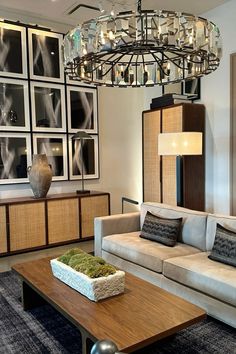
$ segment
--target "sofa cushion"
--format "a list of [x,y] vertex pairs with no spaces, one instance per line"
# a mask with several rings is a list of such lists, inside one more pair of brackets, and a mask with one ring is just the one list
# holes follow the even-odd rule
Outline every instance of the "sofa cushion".
[[161,217],[170,218],[178,218],[182,217],[182,231],[179,236],[178,241],[179,241],[192,246],[198,248],[203,251],[207,250],[206,249],[206,229],[207,213],[190,210],[185,208],[166,205],[167,204],[146,202],[141,205],[141,218],[140,222],[142,227],[147,210],[148,211]]
[[173,257],[182,256],[195,253],[200,251],[198,249],[182,243],[177,243],[175,247],[169,247],[162,244],[143,239],[139,237],[140,232],[131,232],[133,233],[118,234],[104,237],[102,243],[102,249],[107,252],[111,253],[121,258],[154,271],[155,272],[162,273],[163,265],[163,260]]
[[168,246],[175,246],[181,228],[182,218],[172,219],[159,217],[147,211],[141,232],[140,237],[161,243]]
[[213,250],[212,249],[214,243],[216,232],[216,225],[217,223],[224,227],[225,228],[229,229],[236,233],[236,217],[234,216],[226,216],[215,214],[209,214],[207,218],[207,224],[206,239],[206,243],[207,251]]
[[164,276],[186,286],[218,299],[231,305],[236,306],[236,272],[234,267],[210,260],[207,252],[202,252],[200,253],[183,257],[179,257],[165,260],[163,266],[163,272]]
[[215,239],[214,243],[213,248],[210,255],[209,256],[210,259],[218,261],[236,267],[236,233],[230,230],[223,227],[219,224],[217,224],[216,231]]

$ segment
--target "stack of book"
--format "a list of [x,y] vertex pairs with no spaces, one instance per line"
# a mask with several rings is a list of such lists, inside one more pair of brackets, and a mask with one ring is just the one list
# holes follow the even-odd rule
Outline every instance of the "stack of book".
[[192,103],[191,98],[188,97],[190,96],[185,95],[172,93],[168,93],[156,98],[152,99],[152,102],[150,106],[151,109],[158,108],[165,106],[167,106],[179,103]]

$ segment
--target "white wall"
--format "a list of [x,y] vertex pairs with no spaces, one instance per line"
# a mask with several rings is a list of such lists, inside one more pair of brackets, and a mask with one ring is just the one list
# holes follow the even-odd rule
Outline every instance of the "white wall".
[[236,0],[232,0],[207,13],[203,14],[203,16],[216,23],[220,30],[223,41],[223,57],[221,61],[220,66],[214,73],[202,78],[202,102],[206,107],[206,209],[210,211],[226,214],[230,214],[230,54],[236,52],[236,28],[235,24],[236,4]]
[[160,88],[151,88],[147,89],[141,88],[111,88],[101,87],[99,90],[99,121],[100,143],[100,163],[101,177],[99,187],[110,192],[111,192],[112,210],[114,212],[120,211],[121,205],[121,197],[124,196],[142,202],[142,111],[145,109],[150,109],[151,98],[160,95]]

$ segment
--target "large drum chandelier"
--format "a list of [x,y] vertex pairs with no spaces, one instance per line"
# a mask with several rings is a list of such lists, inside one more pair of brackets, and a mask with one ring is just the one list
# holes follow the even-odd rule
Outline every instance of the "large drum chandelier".
[[97,85],[124,87],[130,86],[134,87],[160,85],[188,80],[209,74],[218,68],[222,52],[221,38],[218,27],[213,23],[203,18],[189,14],[171,11],[149,10],[142,10],[140,0],[137,4],[137,11],[131,11],[121,12],[116,15],[104,15],[83,23],[66,34],[63,45],[64,64],[66,72],[70,78]]

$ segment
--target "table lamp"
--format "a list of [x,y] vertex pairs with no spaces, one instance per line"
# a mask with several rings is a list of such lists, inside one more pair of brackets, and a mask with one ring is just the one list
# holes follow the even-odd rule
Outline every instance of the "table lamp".
[[164,156],[172,155],[176,156],[176,176],[177,206],[183,206],[183,155],[202,155],[202,133],[198,132],[180,132],[178,133],[160,133],[158,137],[158,154]]
[[85,190],[84,187],[84,168],[83,153],[84,139],[92,139],[92,137],[87,133],[83,131],[79,131],[74,135],[72,136],[72,140],[80,140],[80,157],[81,169],[79,166],[80,173],[81,171],[82,188],[81,190],[77,190],[76,193],[79,194],[90,193],[90,190]]

